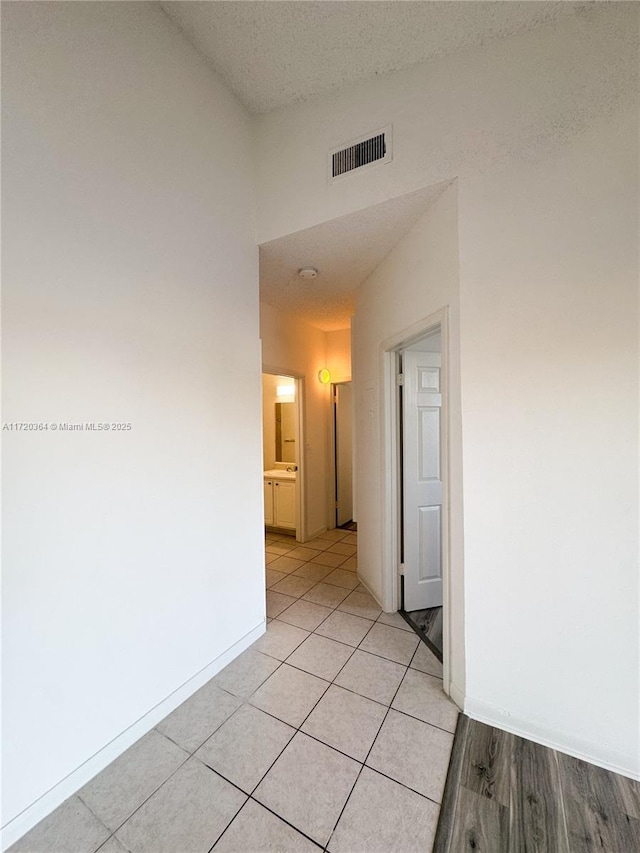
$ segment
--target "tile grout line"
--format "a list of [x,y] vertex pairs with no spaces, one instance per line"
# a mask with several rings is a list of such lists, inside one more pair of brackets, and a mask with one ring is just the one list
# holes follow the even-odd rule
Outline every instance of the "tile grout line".
[[404,679],[404,674],[403,677],[398,685],[374,738],[362,764],[359,772],[340,813],[329,836],[325,849],[326,852],[337,827],[363,771],[367,761],[388,716],[391,709],[391,706]]

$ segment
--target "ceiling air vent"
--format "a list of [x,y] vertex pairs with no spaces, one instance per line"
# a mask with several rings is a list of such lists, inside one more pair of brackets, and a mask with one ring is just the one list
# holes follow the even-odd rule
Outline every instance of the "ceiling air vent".
[[356,171],[361,171],[372,166],[390,162],[392,158],[392,143],[391,125],[380,130],[335,149],[329,152],[328,162],[329,172],[329,183],[335,182]]

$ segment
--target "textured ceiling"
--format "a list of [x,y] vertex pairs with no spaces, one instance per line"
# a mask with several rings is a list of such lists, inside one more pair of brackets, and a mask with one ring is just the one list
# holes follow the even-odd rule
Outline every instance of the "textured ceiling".
[[[260,292],[262,301],[325,331],[348,328],[354,307],[354,292],[418,220],[448,184],[444,183],[407,194],[345,216],[264,244],[260,248]],[[299,268],[314,266],[319,272],[317,279],[303,280],[297,275]]]
[[161,6],[212,64],[215,70],[251,112],[260,113],[342,87],[372,76],[391,72],[450,53],[545,24],[584,6],[584,2],[525,0],[521,2],[441,2],[437,0],[366,0],[362,2],[275,0],[210,0],[206,2],[162,2]]
[[[184,0],[159,4],[208,60],[218,74],[252,113],[262,113],[347,86],[373,76],[388,73],[545,24],[589,4],[567,0],[478,2],[427,0],[361,0],[352,3],[341,0],[207,0]],[[349,327],[356,289],[402,238],[442,190],[442,185],[405,195],[330,222],[263,244],[260,248],[260,299],[273,306],[326,331]],[[299,267],[316,266],[321,273],[316,280],[303,281],[296,275]]]

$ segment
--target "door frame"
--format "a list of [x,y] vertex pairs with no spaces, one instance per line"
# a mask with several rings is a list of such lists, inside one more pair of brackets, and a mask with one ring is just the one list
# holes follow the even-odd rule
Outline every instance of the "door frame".
[[392,610],[397,611],[401,603],[401,568],[400,557],[401,491],[400,448],[402,438],[400,429],[399,398],[397,391],[397,353],[431,333],[441,330],[442,434],[442,466],[443,484],[442,507],[442,566],[443,588],[443,689],[449,696],[451,692],[450,659],[451,640],[450,599],[451,592],[450,533],[449,383],[449,310],[445,307],[382,342],[380,346],[380,359],[382,399],[381,451],[384,482],[389,486],[382,490],[382,503],[383,591],[385,600],[389,602]]
[[281,368],[262,364],[262,374],[266,374],[278,376],[285,376],[294,379],[295,389],[296,419],[297,466],[296,483],[296,541],[302,543],[306,541],[306,494],[305,481],[306,462],[304,437],[305,385],[304,375],[286,368]]
[[[353,393],[353,382],[351,378],[346,379],[336,379],[331,381],[331,407],[330,405],[331,415],[330,444],[329,451],[332,462],[329,486],[331,490],[331,495],[329,503],[330,515],[332,523],[332,528],[337,528],[337,510],[336,506],[337,498],[337,426],[335,416],[335,398],[337,386],[348,384],[350,385]],[[351,449],[352,465],[352,515],[354,514],[353,509],[354,473],[355,467],[353,463],[353,443],[354,441],[353,430],[354,419],[353,414],[353,399],[352,401],[352,445]]]

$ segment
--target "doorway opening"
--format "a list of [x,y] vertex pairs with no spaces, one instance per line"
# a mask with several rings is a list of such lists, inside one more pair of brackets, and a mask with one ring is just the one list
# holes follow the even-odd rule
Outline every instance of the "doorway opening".
[[383,343],[386,436],[385,441],[386,470],[390,487],[387,493],[385,519],[385,548],[389,563],[395,569],[388,573],[389,597],[395,607],[443,663],[445,692],[449,693],[449,646],[448,627],[449,565],[448,398],[447,389],[448,317],[445,309]]
[[262,377],[263,428],[264,523],[266,531],[295,537],[298,542],[304,541],[303,485],[304,467],[301,449],[302,419],[301,414],[302,380],[293,376],[276,373],[265,372]]
[[335,521],[336,528],[351,529],[357,530],[354,519],[353,494],[352,414],[353,410],[351,381],[332,384],[333,420],[333,438]]

